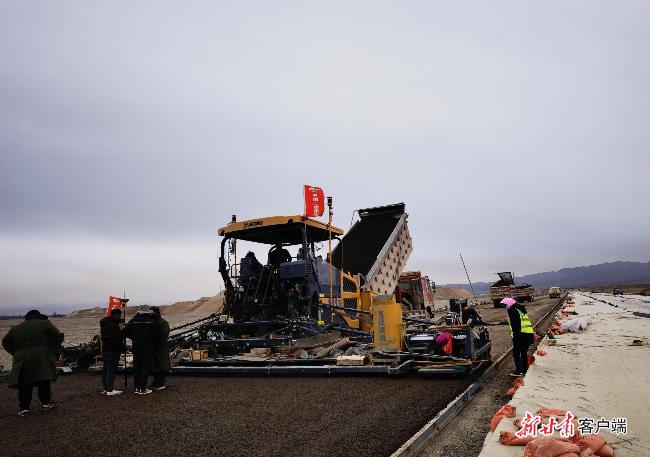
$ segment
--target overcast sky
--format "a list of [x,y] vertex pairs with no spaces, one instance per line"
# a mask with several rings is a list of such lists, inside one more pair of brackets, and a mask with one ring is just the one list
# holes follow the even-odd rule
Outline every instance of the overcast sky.
[[473,280],[493,280],[495,271],[514,270],[517,275],[617,260],[650,261],[650,127],[650,3],[646,1],[454,2],[214,2],[6,2],[0,8],[0,309],[42,304],[95,305],[126,289],[134,303],[165,303],[215,294],[221,288],[217,270],[217,230],[235,213],[240,219],[302,212],[302,184],[322,186],[335,202],[335,224],[348,229],[353,209],[405,201],[415,248],[408,267],[422,270],[438,283],[465,281],[458,254],[462,252]]

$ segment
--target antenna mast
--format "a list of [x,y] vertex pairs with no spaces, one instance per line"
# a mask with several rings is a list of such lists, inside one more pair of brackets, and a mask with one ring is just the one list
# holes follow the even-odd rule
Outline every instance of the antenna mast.
[[474,291],[472,283],[470,278],[461,253],[459,253],[461,260],[463,266],[473,295],[476,299],[476,295]]

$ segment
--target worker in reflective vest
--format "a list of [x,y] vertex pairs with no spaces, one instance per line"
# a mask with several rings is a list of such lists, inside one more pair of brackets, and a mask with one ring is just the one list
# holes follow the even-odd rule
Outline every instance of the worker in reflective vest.
[[504,298],[501,302],[507,309],[509,320],[510,332],[513,342],[513,356],[515,364],[515,372],[511,373],[511,376],[518,377],[523,377],[527,371],[528,367],[528,350],[534,339],[534,330],[526,309],[525,307],[512,298]]

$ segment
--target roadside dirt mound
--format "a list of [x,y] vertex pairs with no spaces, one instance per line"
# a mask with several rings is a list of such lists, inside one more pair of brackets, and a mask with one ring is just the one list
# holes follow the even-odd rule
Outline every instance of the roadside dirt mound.
[[[191,315],[207,315],[221,310],[223,306],[223,293],[212,297],[204,297],[191,301],[183,301],[175,303],[171,305],[161,305],[160,307],[163,314],[172,316],[188,314]],[[78,310],[70,313],[65,316],[67,318],[95,318],[100,319],[106,314],[106,308],[102,307],[96,307],[88,309]],[[127,313],[131,314],[140,307],[135,305],[128,307]]]
[[106,311],[106,307],[94,307],[96,308],[85,309],[74,311],[65,315],[65,318],[94,318],[101,319],[105,315]]
[[473,298],[472,294],[464,289],[460,288],[447,288],[441,287],[443,288],[437,288],[435,294],[435,299],[456,299]]
[[186,301],[178,302],[172,305],[161,306],[161,310],[164,315],[181,315],[185,314],[202,315],[207,315],[221,310],[223,306],[223,294],[219,294],[212,297],[203,297],[197,300],[191,301]]

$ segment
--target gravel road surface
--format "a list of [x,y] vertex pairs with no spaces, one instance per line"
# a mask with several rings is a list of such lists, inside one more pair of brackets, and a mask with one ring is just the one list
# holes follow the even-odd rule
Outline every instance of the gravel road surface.
[[113,456],[118,455],[141,456],[219,455],[226,456],[368,456],[389,455],[413,434],[468,385],[469,379],[437,379],[365,377],[280,377],[266,378],[225,377],[219,378],[171,377],[169,389],[140,397],[130,392],[112,397],[100,396],[100,376],[89,374],[61,376],[53,386],[54,398],[59,401],[58,409],[42,412],[35,393],[30,417],[17,417],[16,391],[0,383],[0,422],[2,455],[11,456]]

